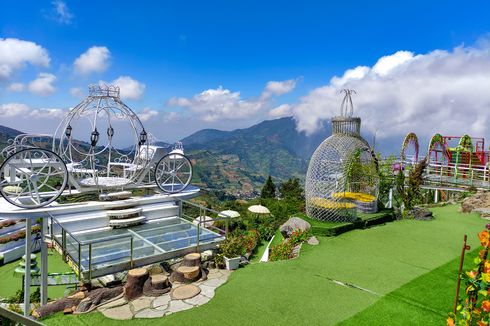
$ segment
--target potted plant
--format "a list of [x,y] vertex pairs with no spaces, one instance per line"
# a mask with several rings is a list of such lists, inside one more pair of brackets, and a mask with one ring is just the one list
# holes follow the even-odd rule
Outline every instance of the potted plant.
[[233,236],[235,237],[230,237],[221,243],[220,246],[221,251],[224,257],[226,269],[230,270],[234,270],[238,269],[241,257],[243,255],[246,253],[246,245],[242,236]]

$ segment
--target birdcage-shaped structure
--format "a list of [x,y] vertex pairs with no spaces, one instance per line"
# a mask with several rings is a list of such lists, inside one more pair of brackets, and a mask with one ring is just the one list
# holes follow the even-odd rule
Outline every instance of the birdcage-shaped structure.
[[306,208],[308,216],[321,221],[350,222],[357,219],[357,212],[373,213],[377,211],[377,203],[379,179],[377,159],[369,145],[360,135],[361,118],[352,116],[353,111],[351,98],[352,91],[346,89],[340,116],[332,118],[332,135],[323,141],[315,151],[311,158],[306,177],[305,188]]

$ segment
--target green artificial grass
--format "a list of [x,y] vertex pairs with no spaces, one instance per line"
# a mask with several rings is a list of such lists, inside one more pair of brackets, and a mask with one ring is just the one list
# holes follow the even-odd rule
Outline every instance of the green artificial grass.
[[275,246],[282,243],[284,239],[284,238],[279,229],[277,229],[273,239],[271,242],[270,247]]
[[[336,237],[318,237],[321,243],[317,246],[303,245],[301,253],[297,259],[249,265],[234,272],[227,283],[217,289],[215,297],[205,305],[150,321],[144,320],[117,321],[108,319],[98,312],[75,316],[56,315],[42,321],[48,325],[87,325],[92,324],[115,325],[146,325],[149,321],[154,325],[331,325],[342,322],[366,325],[424,325],[445,324],[445,312],[451,311],[457,274],[454,267],[461,249],[463,234],[468,234],[470,246],[476,250],[478,242],[476,234],[484,228],[485,222],[476,214],[461,214],[457,212],[458,206],[446,206],[433,209],[436,219],[432,221],[404,220],[362,230],[354,230]],[[339,285],[338,281],[355,287]],[[426,313],[427,309],[436,313]]]
[[[378,321],[380,325],[442,325],[444,320],[448,317],[448,313],[452,311],[456,288],[455,287],[459,264],[459,257],[417,278],[383,297],[374,304],[340,324],[341,326],[356,325],[361,325],[365,321]],[[478,254],[479,250],[475,250],[465,256],[464,270],[468,270],[472,268],[473,264],[473,260]]]
[[[14,271],[17,266],[18,268],[19,260],[0,266],[0,298],[6,298],[13,295],[23,287],[22,282],[22,277],[18,276],[14,276]],[[70,267],[63,261],[61,255],[57,252],[53,250],[48,250],[48,273],[60,273],[72,271]],[[48,298],[59,298],[63,296],[66,286],[48,286]],[[40,253],[36,253],[38,264],[40,264]],[[32,287],[30,291],[34,291],[37,287]]]

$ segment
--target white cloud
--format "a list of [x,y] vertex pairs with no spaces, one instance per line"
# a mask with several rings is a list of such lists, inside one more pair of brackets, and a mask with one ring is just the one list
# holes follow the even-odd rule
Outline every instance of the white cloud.
[[56,80],[56,76],[52,74],[48,73],[39,73],[37,78],[29,83],[28,87],[29,91],[33,93],[41,96],[45,96],[53,94],[56,90],[56,89],[53,85],[53,84]]
[[56,0],[52,2],[53,10],[53,14],[52,18],[56,20],[58,22],[62,24],[69,24],[71,23],[74,16],[70,11],[66,4],[66,3],[61,0]]
[[297,81],[296,79],[289,79],[291,80],[279,81],[269,81],[266,86],[262,95],[268,97],[272,95],[282,95],[290,92],[295,88]]
[[5,104],[0,104],[0,117],[4,118],[8,118],[17,116],[22,115],[28,112],[29,111],[29,107],[25,104],[19,103],[9,103]]
[[13,72],[22,68],[27,64],[45,67],[48,67],[50,62],[50,58],[47,50],[33,42],[21,40],[13,38],[0,38],[0,80],[10,78]]
[[88,74],[94,72],[102,72],[106,70],[109,64],[110,52],[108,48],[103,46],[93,46],[79,56],[74,62],[74,68],[76,73],[83,74]]
[[292,105],[287,104],[283,104],[269,111],[269,116],[274,118],[278,118],[290,116],[292,115],[291,106]]
[[188,109],[202,120],[208,122],[213,122],[223,120],[236,120],[253,117],[261,113],[271,105],[272,97],[288,93],[294,89],[297,79],[293,79],[282,81],[271,81],[267,83],[259,98],[243,100],[239,91],[233,92],[220,86],[215,89],[209,89],[195,95],[191,98],[177,97],[173,97],[168,101],[168,105],[184,107]]
[[[130,99],[135,100],[141,98],[145,90],[146,85],[128,76],[121,76],[110,83],[119,87],[120,89],[120,94],[121,98]],[[106,84],[102,81],[100,81],[99,84]]]
[[55,118],[60,119],[64,117],[66,113],[65,111],[61,109],[51,108],[42,108],[38,109],[35,109],[30,112],[29,115],[36,118]]
[[363,130],[377,132],[378,137],[401,136],[412,130],[422,137],[429,137],[436,132],[459,135],[466,133],[482,137],[487,131],[485,127],[490,120],[490,47],[484,45],[478,47],[459,47],[449,51],[437,50],[424,54],[415,55],[406,51],[399,51],[392,55],[382,57],[371,67],[362,66],[347,70],[342,77],[333,77],[329,84],[315,89],[305,96],[296,104],[292,106],[292,111],[297,123],[298,130],[312,133],[320,126],[321,121],[339,114],[342,97],[339,93],[341,88],[355,89],[358,94],[354,97],[355,113],[363,118]]
[[163,115],[163,121],[167,123],[169,122],[173,122],[177,121],[181,118],[181,114],[180,114],[177,112],[171,111],[173,112],[169,112]]
[[19,82],[15,83],[11,83],[7,88],[8,91],[13,92],[22,92],[24,89],[24,84],[22,83],[18,83]]
[[141,112],[137,114],[139,118],[142,122],[145,122],[150,120],[158,116],[158,111],[153,110],[149,108],[144,108]]
[[74,97],[78,98],[82,98],[84,95],[84,93],[80,87],[72,87],[74,88],[70,88],[70,94]]

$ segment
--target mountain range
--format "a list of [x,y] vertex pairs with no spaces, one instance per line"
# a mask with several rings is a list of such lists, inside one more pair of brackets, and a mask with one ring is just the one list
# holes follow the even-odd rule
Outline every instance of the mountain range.
[[[194,171],[193,183],[203,188],[227,197],[246,198],[257,196],[268,175],[272,175],[273,181],[280,182],[292,177],[304,179],[310,157],[319,144],[326,138],[331,135],[331,128],[330,123],[325,123],[316,133],[309,135],[297,131],[295,122],[292,116],[278,119],[264,121],[248,128],[226,131],[211,129],[205,129],[198,131],[182,140],[186,155],[193,161]],[[6,140],[14,137],[22,132],[11,128],[0,126],[0,149],[5,146]],[[164,143],[156,144],[170,149],[171,145]]]

